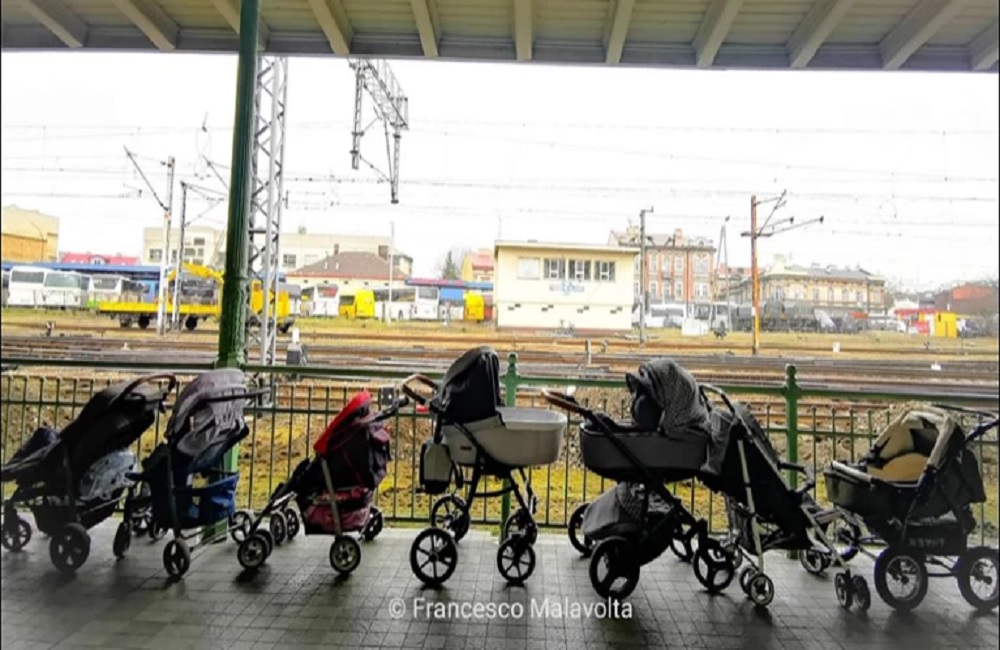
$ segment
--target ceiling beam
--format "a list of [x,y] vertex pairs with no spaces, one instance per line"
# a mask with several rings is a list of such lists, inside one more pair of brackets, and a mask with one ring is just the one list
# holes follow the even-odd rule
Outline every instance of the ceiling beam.
[[972,69],[978,71],[988,70],[996,64],[1000,55],[1000,23],[995,21],[991,26],[973,40],[969,47],[969,56]]
[[814,5],[793,33],[788,42],[788,49],[790,68],[805,68],[813,58],[818,50],[852,7],[854,0],[824,0]]
[[694,39],[693,44],[697,66],[702,67],[711,66],[743,3],[743,0],[713,0],[705,14]]
[[533,57],[533,15],[534,11],[533,0],[514,0],[514,13],[515,43],[516,57],[518,61],[530,61]]
[[635,0],[613,0],[604,32],[604,43],[606,51],[606,64],[616,64],[620,62],[635,3]]
[[410,0],[410,2],[418,31],[423,51],[425,57],[430,58],[434,58],[438,57],[438,47],[439,35],[428,4],[428,0]]
[[940,29],[964,8],[967,0],[924,0],[907,15],[896,28],[886,35],[880,44],[884,69],[898,69]]
[[[238,35],[240,29],[240,7],[239,0],[211,0],[213,4],[226,21]],[[266,49],[266,45],[269,37],[269,31],[266,25],[259,18],[258,23],[259,48],[262,50]]]
[[121,12],[160,50],[176,50],[177,46],[178,27],[168,15],[152,0],[111,0]]
[[71,48],[82,48],[86,42],[87,32],[87,25],[58,0],[21,0],[20,5],[24,11],[54,34],[62,43]]
[[350,54],[350,44],[353,37],[353,33],[340,0],[308,0],[310,6],[334,53],[340,56],[346,56]]

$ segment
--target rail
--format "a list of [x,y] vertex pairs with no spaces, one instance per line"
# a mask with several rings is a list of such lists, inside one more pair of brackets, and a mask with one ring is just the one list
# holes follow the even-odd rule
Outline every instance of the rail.
[[[878,433],[902,404],[912,402],[941,402],[992,409],[998,408],[998,397],[949,393],[827,389],[802,383],[795,366],[787,366],[783,383],[719,386],[748,405],[772,439],[778,451],[793,462],[811,465],[818,479],[816,498],[825,502],[822,469],[833,459],[853,461],[863,456]],[[238,494],[240,505],[259,509],[276,488],[312,450],[312,443],[357,389],[393,388],[407,373],[399,370],[379,369],[336,370],[318,367],[267,367],[247,365],[246,372],[276,375],[276,392],[270,404],[248,412],[251,433],[239,450],[241,478]],[[124,362],[100,363],[5,359],[3,365],[20,367],[0,377],[0,419],[2,423],[1,461],[6,462],[39,425],[64,427],[96,391],[125,375],[155,370],[172,370],[184,380],[207,369],[208,365]],[[392,460],[377,499],[387,518],[401,524],[427,521],[432,503],[418,488],[418,449],[431,433],[430,416],[410,408],[396,416],[392,426]],[[610,485],[585,469],[579,461],[578,420],[571,417],[563,452],[556,464],[530,470],[530,479],[539,498],[537,520],[542,527],[563,527],[576,505],[594,499]],[[517,354],[511,353],[502,372],[501,383],[507,404],[549,408],[539,394],[542,387],[575,387],[577,399],[619,417],[628,412],[627,390],[622,380],[591,380],[519,374]],[[998,445],[996,433],[978,442],[978,456],[989,498],[978,507],[979,535],[995,537],[997,528]],[[722,499],[692,482],[672,486],[696,516],[707,517],[717,532],[726,524]],[[479,525],[496,525],[508,515],[509,503],[484,500],[476,504],[472,520]],[[140,458],[146,456],[160,439],[166,420],[162,416],[135,445]],[[788,479],[794,487],[798,478],[792,473]],[[5,499],[11,486],[4,486]]]

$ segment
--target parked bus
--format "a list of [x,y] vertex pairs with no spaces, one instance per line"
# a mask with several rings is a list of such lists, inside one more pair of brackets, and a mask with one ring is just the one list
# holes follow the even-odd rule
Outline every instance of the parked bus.
[[43,268],[27,266],[16,266],[11,268],[8,284],[8,305],[14,307],[34,307],[42,304],[42,294],[46,275],[49,271]]
[[0,303],[4,307],[6,307],[8,303],[9,287],[9,271],[2,271],[2,303]]
[[121,276],[94,275],[90,278],[88,308],[96,308],[97,303],[110,301],[133,302],[142,302],[147,288],[140,282]]
[[362,289],[351,295],[341,295],[339,302],[339,313],[340,317],[351,319],[367,319],[374,318],[376,312],[374,291],[367,289]]
[[692,306],[692,317],[696,320],[707,323],[710,330],[716,331],[723,330],[729,331],[733,329],[730,310],[732,305],[724,302],[716,302],[712,303],[697,303]]
[[[389,315],[396,320],[425,320],[434,321],[439,320],[440,291],[437,287],[421,287],[400,287],[391,289],[391,303],[389,303]],[[386,288],[374,290],[376,307],[375,312],[379,318],[385,318],[385,306],[389,300],[390,290]]]
[[335,284],[323,284],[305,288],[302,293],[304,308],[309,316],[318,317],[336,317],[340,315],[341,296],[339,286]]

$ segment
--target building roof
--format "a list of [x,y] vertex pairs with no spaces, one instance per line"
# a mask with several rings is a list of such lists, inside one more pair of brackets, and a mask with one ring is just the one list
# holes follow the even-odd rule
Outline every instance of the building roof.
[[[536,0],[529,2],[466,0],[409,3],[397,0],[262,1],[259,36],[264,53],[275,55],[322,55],[488,61],[713,68],[978,70],[997,71],[997,0],[870,0],[859,2],[794,0],[746,2],[723,0],[588,1]],[[240,4],[234,0],[51,0],[41,1],[0,0],[4,22],[3,49],[69,49],[237,52]]]
[[[673,235],[647,233],[647,246],[656,249],[700,250],[715,251],[715,245],[711,238],[698,236],[694,237],[686,237],[681,230],[677,230]],[[634,243],[638,246],[639,237],[638,228],[627,231],[611,231],[611,240],[621,243]]]
[[[322,260],[288,273],[292,277],[321,277],[328,278],[389,280],[389,261],[372,253],[362,252],[343,252],[336,255],[329,256]],[[397,267],[392,270],[392,280],[405,280],[409,276]]]
[[495,259],[492,251],[487,250],[483,251],[477,251],[470,254],[472,268],[475,270],[488,270],[492,271],[494,269]]
[[884,279],[859,267],[855,268],[816,265],[804,266],[788,264],[776,261],[774,265],[761,273],[761,278],[800,277],[814,279],[824,279],[850,281],[857,281],[884,282]]
[[119,254],[111,255],[95,254],[88,252],[84,253],[66,252],[60,254],[59,261],[63,263],[76,264],[125,266],[134,266],[140,264],[140,257],[136,256],[124,256]]
[[494,248],[498,253],[501,248],[526,249],[570,251],[632,254],[637,255],[640,251],[638,247],[580,243],[552,242],[540,242],[533,240],[527,241],[497,241]]

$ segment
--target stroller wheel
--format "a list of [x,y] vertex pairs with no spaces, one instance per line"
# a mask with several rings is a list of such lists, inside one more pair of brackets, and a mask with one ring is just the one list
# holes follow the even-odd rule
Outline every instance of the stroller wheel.
[[63,527],[53,536],[50,542],[50,557],[54,565],[60,570],[66,572],[74,572],[84,564],[89,555],[91,540],[86,530],[81,524],[72,523]]
[[523,584],[532,574],[536,564],[536,556],[529,539],[516,532],[512,537],[508,537],[500,546],[497,553],[497,566],[500,573],[510,584],[519,585]]
[[267,542],[260,534],[253,534],[245,539],[239,544],[237,557],[239,562],[243,568],[249,571],[254,571],[260,568],[264,563],[268,556],[268,547]]
[[582,525],[584,516],[589,503],[584,503],[579,506],[573,511],[568,524],[568,533],[571,544],[583,557],[589,557],[592,552],[595,544],[585,536],[582,531]]
[[27,520],[16,515],[7,519],[3,522],[2,533],[2,546],[12,552],[18,552],[24,548],[30,540],[32,535],[32,530],[30,525]]
[[835,577],[834,583],[837,600],[841,607],[848,609],[852,606],[854,597],[854,588],[850,577],[847,573],[839,572]]
[[724,545],[723,549],[730,557],[734,566],[734,570],[739,569],[742,564],[744,559],[742,550],[738,543],[734,542],[731,542]]
[[240,543],[246,539],[250,534],[252,526],[252,517],[251,513],[245,510],[236,510],[229,518],[230,535],[234,542]]
[[333,569],[342,574],[348,574],[352,572],[359,566],[361,558],[361,548],[359,543],[354,537],[343,535],[336,537],[331,545],[329,553],[329,559]]
[[738,583],[741,589],[748,598],[750,595],[750,582],[757,573],[756,567],[748,565],[739,572]]
[[694,556],[693,542],[694,538],[697,534],[697,530],[692,526],[688,526],[686,530],[682,526],[678,525],[675,534],[672,538],[670,543],[670,547],[675,556],[683,562],[690,562]]
[[766,575],[762,573],[755,573],[748,585],[748,593],[749,597],[754,604],[759,607],[766,607],[770,605],[774,597],[774,588],[773,581]]
[[[843,562],[851,562],[860,552],[862,532],[861,527],[852,521],[841,518],[836,520],[830,524],[829,529],[825,531],[828,538],[835,546],[834,552],[839,554]],[[833,563],[830,559],[826,557],[826,569]]]
[[454,540],[458,543],[467,533],[470,526],[470,520],[464,500],[456,495],[447,495],[437,500],[432,507],[430,519],[431,526],[451,531],[454,535]]
[[163,552],[163,564],[165,569],[170,576],[174,578],[182,577],[190,569],[191,554],[187,544],[181,539],[174,539],[167,543]]
[[269,519],[269,529],[274,539],[275,544],[280,546],[286,539],[287,533],[287,520],[282,512],[278,511],[272,513]]
[[704,544],[700,544],[694,555],[694,571],[697,579],[708,592],[714,594],[725,590],[731,583],[736,574],[736,569],[732,556],[717,540],[707,539]]
[[803,568],[811,575],[822,575],[830,565],[829,561],[823,552],[813,548],[810,548],[799,554],[799,561]]
[[537,528],[530,514],[525,510],[520,508],[511,514],[504,523],[503,530],[503,540],[507,540],[516,535],[524,535],[529,545],[533,545],[537,540]]
[[437,528],[429,528],[422,531],[416,538],[411,546],[410,555],[410,563],[413,574],[426,585],[432,587],[439,586],[449,579],[454,572],[457,565],[458,549],[455,540],[446,532]]
[[287,527],[287,537],[289,541],[295,538],[300,531],[301,523],[297,514],[293,509],[289,508],[284,511]]
[[129,522],[123,521],[117,528],[113,543],[113,553],[116,558],[120,559],[124,557],[130,547],[132,535],[132,527]]
[[264,528],[259,528],[254,534],[258,535],[266,542],[267,548],[267,556],[269,556],[273,551],[275,544],[273,536],[269,530]]
[[855,604],[860,611],[866,612],[870,609],[871,603],[871,594],[866,580],[861,575],[855,575],[852,579],[852,586],[854,594],[854,600]]
[[969,604],[982,611],[987,611],[997,608],[1000,591],[1000,562],[997,550],[984,547],[976,547],[969,550],[959,558],[958,583],[961,594]]
[[362,536],[365,541],[373,541],[381,532],[384,525],[384,518],[382,512],[377,508],[372,508],[369,518],[362,532]]
[[900,550],[894,549],[890,547],[882,552],[875,560],[874,575],[876,590],[882,600],[891,607],[900,611],[909,611],[917,607],[925,597],[928,589],[928,578],[923,558]]
[[619,600],[627,598],[637,586],[640,574],[640,567],[636,559],[636,553],[632,544],[620,537],[610,537],[597,544],[590,561],[589,574],[593,588],[602,598]]

